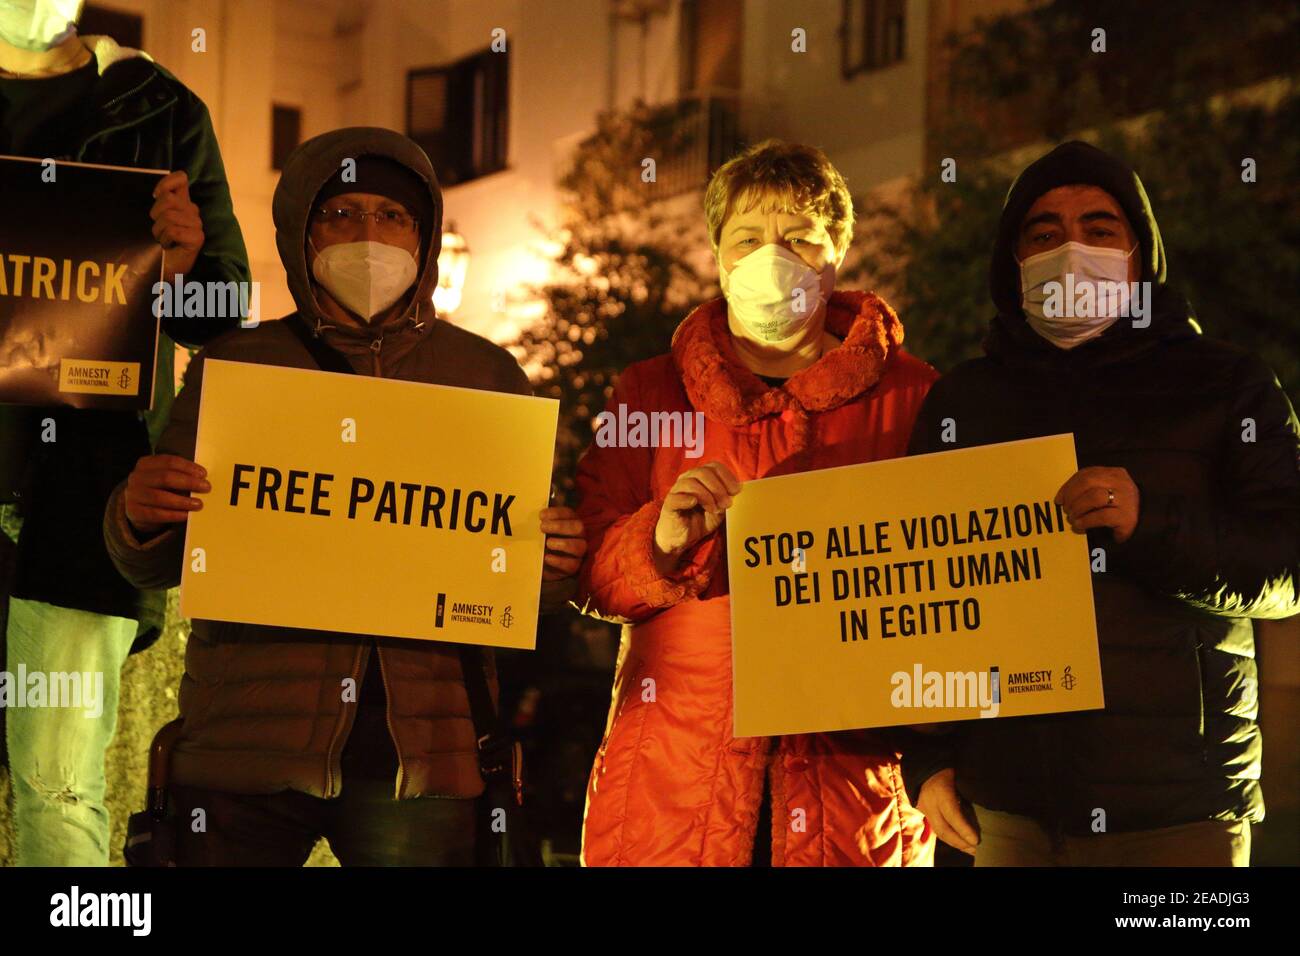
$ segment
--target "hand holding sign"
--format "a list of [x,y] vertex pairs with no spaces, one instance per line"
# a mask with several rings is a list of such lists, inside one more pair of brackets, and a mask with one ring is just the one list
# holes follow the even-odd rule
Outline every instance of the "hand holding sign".
[[541,529],[545,537],[545,554],[542,580],[549,581],[560,580],[577,574],[587,549],[583,524],[575,511],[569,507],[556,506],[541,510]]
[[[196,463],[176,455],[161,454],[141,457],[129,477],[124,496],[126,516],[134,529],[147,535],[164,530],[164,526],[185,521],[191,512],[202,508],[202,500],[189,493],[205,494],[211,491],[206,469]],[[578,574],[587,546],[582,521],[573,509],[561,506],[542,509],[540,527],[546,541],[543,577],[546,581],[560,580]]]
[[145,534],[154,534],[164,529],[164,525],[185,521],[190,512],[202,508],[202,500],[189,496],[188,492],[206,493],[212,489],[206,478],[206,470],[192,461],[175,455],[161,454],[141,457],[128,478],[124,498],[126,515],[133,528]]
[[665,498],[655,532],[655,557],[661,573],[667,573],[674,569],[686,550],[718,529],[741,486],[732,472],[721,462],[711,462],[685,472],[676,481]]
[[162,178],[154,188],[153,195],[156,201],[150,211],[150,216],[153,221],[153,235],[166,251],[164,266],[165,280],[169,282],[191,271],[204,244],[205,238],[199,207],[190,200],[188,176],[184,170],[172,172]]
[[939,838],[952,847],[973,856],[980,838],[977,827],[966,810],[962,799],[955,785],[955,769],[946,768],[931,776],[923,785],[916,805],[930,822]]
[[1073,531],[1083,533],[1092,528],[1111,527],[1116,543],[1125,543],[1134,532],[1139,516],[1139,490],[1125,468],[1091,466],[1079,470],[1064,483],[1053,500],[1064,508]]

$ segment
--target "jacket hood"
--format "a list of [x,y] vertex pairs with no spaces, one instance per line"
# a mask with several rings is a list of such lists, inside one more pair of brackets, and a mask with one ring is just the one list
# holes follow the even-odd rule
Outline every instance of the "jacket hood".
[[[1167,263],[1162,239],[1147,193],[1137,173],[1123,162],[1091,144],[1076,140],[1061,144],[1025,168],[1012,185],[1004,202],[990,266],[990,291],[998,313],[991,323],[984,349],[991,354],[1024,351],[1057,357],[1063,354],[1091,355],[1116,349],[1127,353],[1161,340],[1197,334],[1187,302],[1166,283]],[[1035,200],[1056,187],[1081,184],[1101,187],[1119,203],[1135,232],[1142,264],[1140,281],[1152,283],[1152,327],[1135,330],[1131,322],[1117,321],[1099,337],[1070,350],[1059,349],[1034,332],[1025,320],[1021,305],[1021,279],[1015,252],[1020,226]]]
[[420,270],[406,310],[368,333],[376,336],[409,325],[419,328],[435,316],[431,297],[438,280],[437,260],[441,245],[443,198],[434,170],[426,154],[414,141],[392,130],[374,127],[350,127],[325,133],[304,142],[288,156],[273,198],[273,214],[278,252],[287,274],[289,289],[301,315],[314,327],[327,321],[316,301],[306,257],[307,227],[313,201],[327,181],[337,172],[345,160],[369,155],[393,160],[413,172],[428,188],[434,215],[426,233],[422,226]]

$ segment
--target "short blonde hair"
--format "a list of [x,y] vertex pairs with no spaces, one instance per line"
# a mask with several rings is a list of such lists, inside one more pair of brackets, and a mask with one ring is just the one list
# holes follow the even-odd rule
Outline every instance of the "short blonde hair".
[[783,210],[826,220],[828,233],[838,253],[842,254],[848,247],[853,232],[854,214],[852,199],[844,179],[821,150],[814,147],[770,139],[746,149],[722,165],[712,176],[705,193],[704,206],[710,239],[716,254],[724,223],[743,199],[746,211],[765,200],[775,200]]

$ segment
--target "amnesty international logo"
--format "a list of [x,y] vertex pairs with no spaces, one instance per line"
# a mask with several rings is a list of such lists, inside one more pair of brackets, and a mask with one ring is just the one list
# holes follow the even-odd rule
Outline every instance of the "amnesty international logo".
[[1061,679],[1061,687],[1067,691],[1073,690],[1077,683],[1077,680],[1072,673],[1071,667],[1065,666]]
[[1006,675],[1006,694],[1019,694],[1050,691],[1053,689],[1052,677],[1053,671],[1049,670],[1038,670],[1034,671],[1015,671]]
[[[450,624],[468,624],[491,625],[495,606],[488,604],[475,604],[462,601],[451,601],[449,605],[446,592],[438,592],[435,611],[435,628],[442,628]],[[515,621],[511,606],[507,604],[499,618],[499,623],[504,628],[509,629]]]
[[140,364],[133,362],[120,362],[63,358],[60,362],[59,391],[65,393],[120,395],[136,395],[139,389]]

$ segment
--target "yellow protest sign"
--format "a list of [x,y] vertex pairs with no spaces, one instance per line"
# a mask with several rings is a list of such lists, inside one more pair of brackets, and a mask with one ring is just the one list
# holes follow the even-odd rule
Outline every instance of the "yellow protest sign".
[[1059,435],[748,481],[727,513],[727,534],[733,641],[735,736],[747,737],[1084,710],[1104,707],[1087,538],[1071,532],[1065,514],[1051,499],[1076,468],[1073,435]]
[[195,460],[207,470],[212,489],[188,520],[180,611],[187,617],[520,648],[533,648],[544,551],[539,512],[548,505],[558,404],[546,399],[353,375],[210,360],[204,368]]

